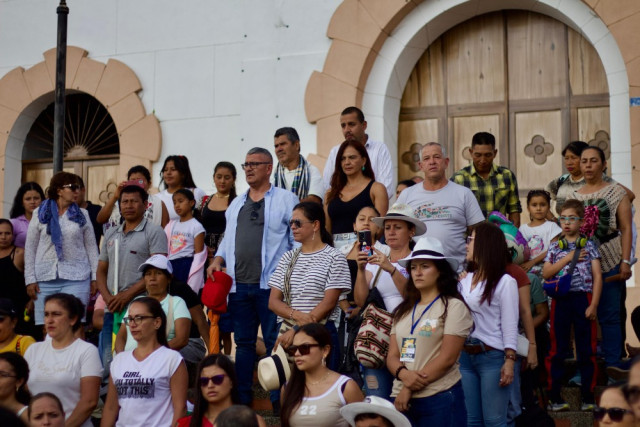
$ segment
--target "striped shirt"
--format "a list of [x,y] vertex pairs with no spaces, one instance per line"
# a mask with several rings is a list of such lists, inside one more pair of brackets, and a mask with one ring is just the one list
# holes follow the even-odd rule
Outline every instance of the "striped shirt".
[[493,165],[487,180],[483,179],[476,171],[472,163],[455,173],[452,177],[451,181],[469,188],[474,194],[485,217],[493,211],[498,211],[507,216],[511,213],[517,213],[522,212],[521,204],[519,198],[517,182],[516,178],[512,171],[505,167]]
[[[342,289],[345,293],[351,290],[350,274],[345,256],[339,250],[327,245],[323,249],[310,253],[300,252],[293,269],[290,280],[291,292],[291,308],[306,313],[311,312],[323,299],[327,290],[332,289]],[[284,279],[295,250],[290,250],[283,255],[269,281],[269,286],[283,292],[284,286]],[[335,320],[339,314],[339,309],[337,305],[328,317],[328,320]],[[279,316],[278,323],[282,320]]]

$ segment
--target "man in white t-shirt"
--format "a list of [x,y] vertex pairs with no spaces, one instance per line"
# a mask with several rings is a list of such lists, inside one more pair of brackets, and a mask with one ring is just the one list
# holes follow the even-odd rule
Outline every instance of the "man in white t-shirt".
[[[340,117],[340,123],[344,138],[348,141],[357,141],[364,145],[369,156],[376,181],[382,183],[387,190],[389,200],[395,193],[395,188],[393,172],[393,167],[390,154],[386,145],[382,142],[372,141],[366,133],[367,125],[363,112],[359,108],[351,106],[343,110]],[[326,161],[323,176],[324,185],[327,190],[330,188],[331,179],[335,169],[336,158],[340,145],[337,145],[332,148]]]
[[452,182],[447,179],[446,172],[449,162],[445,149],[437,142],[428,142],[421,150],[420,168],[424,172],[425,178],[423,182],[403,190],[396,203],[404,203],[412,207],[417,218],[423,221],[428,226],[425,235],[435,237],[443,243],[445,255],[455,258],[461,265],[465,258],[466,247],[465,242],[466,235],[471,232],[472,227],[485,220],[477,200],[472,192],[468,188]]
[[300,141],[297,131],[291,127],[283,127],[276,131],[274,137],[274,142],[275,152],[278,159],[278,163],[273,178],[273,182],[276,187],[283,188],[291,191],[297,195],[301,202],[311,201],[321,204],[325,191],[320,172],[317,168],[309,163],[300,153]]

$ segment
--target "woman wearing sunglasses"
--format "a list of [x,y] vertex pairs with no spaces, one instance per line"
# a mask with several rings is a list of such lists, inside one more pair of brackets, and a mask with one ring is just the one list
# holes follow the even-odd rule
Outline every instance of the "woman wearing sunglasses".
[[610,386],[604,390],[600,398],[599,406],[593,410],[594,419],[599,422],[599,426],[634,427],[638,425],[636,418],[625,396],[624,389],[618,386]]
[[[349,271],[345,256],[332,246],[332,239],[325,227],[325,216],[321,206],[313,202],[302,202],[294,207],[290,223],[293,237],[302,246],[285,253],[280,260],[269,282],[271,289],[268,308],[277,315],[282,325],[275,347],[281,344],[285,349],[292,344],[294,333],[293,328],[316,322],[326,323],[326,329],[330,332],[333,348],[339,348],[337,330],[334,322],[339,318],[338,300],[341,294],[348,292],[351,288]],[[339,361],[339,351],[334,354],[327,362],[330,369],[337,369]]]
[[88,303],[91,289],[95,287],[96,272],[98,261],[98,253],[93,230],[87,211],[79,207],[76,203],[80,188],[77,176],[67,172],[59,172],[52,177],[47,192],[48,199],[43,201],[34,212],[28,228],[25,246],[25,280],[29,297],[35,301],[35,325],[44,324],[44,300],[49,295],[62,292],[77,296],[86,307]]
[[188,381],[187,369],[179,353],[168,348],[166,333],[167,318],[159,302],[152,297],[144,297],[133,301],[129,308],[128,314],[123,320],[137,343],[137,347],[132,351],[125,351],[116,355],[111,364],[107,399],[104,407],[101,426],[124,426],[128,427],[143,426],[175,426],[178,419],[184,416]]
[[[218,416],[224,410],[240,403],[237,385],[237,381],[234,364],[227,356],[220,354],[212,354],[204,358],[199,365],[197,375],[199,387],[196,396],[192,415],[183,418],[178,421],[178,427],[212,427],[215,423]],[[260,427],[266,425],[262,417],[258,417]]]
[[332,349],[330,334],[323,325],[316,323],[308,323],[301,327],[295,334],[293,338],[293,344],[287,348],[287,353],[295,359],[290,379],[284,387],[282,402],[281,423],[282,427],[300,427],[304,426],[323,427],[346,427],[350,424],[342,418],[339,409],[347,404],[362,401],[364,397],[358,385],[350,378],[333,371],[326,366],[326,361]]

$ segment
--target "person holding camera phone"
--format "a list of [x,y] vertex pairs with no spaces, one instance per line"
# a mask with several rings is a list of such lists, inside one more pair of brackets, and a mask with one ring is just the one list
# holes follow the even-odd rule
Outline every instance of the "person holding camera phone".
[[[423,235],[427,228],[423,222],[416,218],[411,207],[404,204],[395,204],[389,210],[386,216],[373,218],[373,222],[384,230],[386,242],[390,249],[389,256],[369,245],[363,245],[358,257],[358,269],[354,292],[355,303],[363,310],[371,291],[375,288],[383,299],[386,311],[391,312],[403,301],[403,294],[410,274],[397,262],[411,254],[410,242],[413,237]],[[372,395],[389,399],[393,383],[393,375],[384,367],[380,369],[364,368],[365,391],[367,396]]]

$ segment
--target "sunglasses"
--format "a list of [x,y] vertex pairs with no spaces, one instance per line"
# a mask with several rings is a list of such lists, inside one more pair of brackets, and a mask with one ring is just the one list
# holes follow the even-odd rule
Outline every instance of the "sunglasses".
[[205,387],[208,386],[209,382],[213,382],[214,385],[221,385],[223,382],[226,376],[225,374],[221,374],[210,377],[201,377],[199,378],[200,384],[201,387]]
[[295,345],[289,346],[286,350],[287,354],[290,356],[295,356],[296,352],[300,352],[300,355],[304,356],[309,354],[312,347],[320,347],[320,344],[302,344],[300,345]]
[[593,411],[593,415],[595,420],[599,421],[603,420],[605,414],[608,414],[611,421],[616,422],[621,422],[624,417],[627,413],[631,414],[634,413],[630,410],[615,407],[609,408],[596,407]]
[[72,192],[77,191],[81,188],[80,187],[78,184],[65,184],[67,185],[63,185],[62,188],[69,188]]
[[316,222],[314,221],[304,221],[297,219],[293,219],[289,221],[289,226],[291,227],[296,226],[294,227],[299,228],[303,225],[301,224],[312,223]]
[[258,219],[260,215],[259,216],[259,212],[261,205],[261,203],[259,202],[254,202],[252,206],[252,209],[250,215],[250,220],[254,221]]

